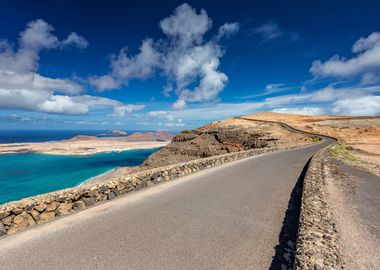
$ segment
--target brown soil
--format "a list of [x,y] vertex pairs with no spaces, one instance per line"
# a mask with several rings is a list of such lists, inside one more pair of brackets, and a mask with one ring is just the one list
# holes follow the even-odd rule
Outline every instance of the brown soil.
[[380,166],[380,117],[371,117],[361,116],[357,117],[347,116],[312,116],[266,112],[263,112],[244,116],[246,118],[269,121],[276,121],[283,122],[295,128],[309,132],[322,134],[334,137],[338,139],[340,143],[347,147],[356,158],[360,161],[364,161],[363,166],[377,167]]

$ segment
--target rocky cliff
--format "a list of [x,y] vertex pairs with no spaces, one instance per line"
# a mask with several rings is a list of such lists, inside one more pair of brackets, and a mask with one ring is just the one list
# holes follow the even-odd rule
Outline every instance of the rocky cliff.
[[153,154],[144,162],[144,166],[153,167],[168,165],[200,158],[252,149],[260,148],[279,147],[287,147],[311,142],[311,138],[300,134],[287,131],[277,124],[244,121],[240,119],[230,119],[211,123],[196,129],[183,131],[175,136],[170,143],[157,152]]

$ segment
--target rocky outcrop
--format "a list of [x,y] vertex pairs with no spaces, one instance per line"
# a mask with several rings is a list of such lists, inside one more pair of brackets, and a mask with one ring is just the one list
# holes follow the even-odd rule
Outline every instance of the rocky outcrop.
[[295,260],[295,269],[331,270],[344,269],[344,263],[338,243],[339,235],[336,229],[331,210],[327,198],[326,182],[324,174],[324,161],[323,156],[326,152],[326,148],[319,151],[312,159],[307,173],[305,177],[303,186],[301,210]]
[[222,154],[231,153],[252,149],[271,147],[276,147],[278,138],[270,134],[259,129],[248,126],[238,125],[222,125],[218,121],[196,129],[183,131],[175,136],[170,143],[157,152],[151,155],[144,163],[145,166],[151,167],[155,167],[164,165],[168,165],[200,158],[209,157]]

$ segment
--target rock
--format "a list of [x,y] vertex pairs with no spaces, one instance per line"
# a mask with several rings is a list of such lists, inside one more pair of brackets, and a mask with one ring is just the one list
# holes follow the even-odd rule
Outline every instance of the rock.
[[22,213],[23,211],[23,209],[21,208],[15,208],[12,210],[12,214],[13,213],[16,215],[18,215]]
[[2,212],[0,212],[0,220],[9,216],[10,214],[10,212],[6,211]]
[[315,263],[314,266],[314,270],[323,270],[324,268],[321,264],[317,263]]
[[109,188],[106,186],[102,186],[101,188],[100,186],[99,192],[102,193],[106,193],[107,190],[108,192]]
[[30,213],[31,215],[37,223],[38,219],[39,220],[40,213],[36,210],[34,210]]
[[34,206],[34,209],[40,212],[44,211],[47,206],[45,203],[44,203]]
[[38,224],[44,223],[52,220],[55,218],[55,213],[54,211],[46,212],[47,211],[40,213],[39,219],[37,223]]
[[7,216],[6,218],[2,219],[2,223],[5,225],[10,226],[12,223],[13,219],[15,215],[10,215],[12,216]]
[[85,203],[81,200],[74,202],[73,205],[73,209],[77,211],[81,210],[86,208],[86,207]]
[[25,208],[25,212],[29,213],[30,214],[32,212],[34,207],[32,206],[28,206]]
[[82,199],[86,206],[87,207],[94,205],[96,203],[96,199],[92,197],[90,198],[86,198],[86,197]]
[[108,195],[108,200],[111,200],[115,198],[116,196],[114,192],[110,192]]
[[58,202],[63,203],[67,201],[67,198],[62,196],[59,196],[57,199]]
[[56,201],[51,202],[48,206],[47,204],[47,207],[45,209],[45,211],[49,212],[51,211],[55,211],[59,205]]
[[[201,158],[251,149],[276,146],[276,139],[274,136],[268,137],[265,130],[258,130],[257,127],[252,127],[240,125],[227,125],[221,121],[219,122],[211,123],[196,129],[184,131],[178,134],[172,139],[171,143],[161,149],[148,157],[143,166],[152,167],[157,167],[179,163]],[[191,170],[186,170],[186,174],[192,173]],[[152,180],[158,178],[153,175]]]
[[13,222],[7,233],[9,234],[13,234],[26,229],[27,227],[35,225],[35,221],[34,220],[28,213],[24,212],[22,212],[22,213],[14,217]]
[[1,236],[7,233],[7,231],[2,223],[0,221],[0,236]]
[[63,203],[59,205],[59,206],[56,210],[57,217],[58,216],[62,216],[67,214],[70,213],[71,208],[72,210],[73,204],[71,203]]

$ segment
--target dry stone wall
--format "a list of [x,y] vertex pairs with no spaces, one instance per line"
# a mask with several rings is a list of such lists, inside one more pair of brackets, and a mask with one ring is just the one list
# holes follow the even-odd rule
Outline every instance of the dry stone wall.
[[344,269],[344,262],[342,258],[338,242],[339,235],[335,227],[332,214],[327,199],[326,183],[324,175],[324,156],[328,148],[324,148],[316,153],[313,157],[310,163],[309,168],[305,177],[303,187],[301,208],[295,262],[295,269],[304,270],[308,269],[313,270],[333,270]]
[[129,175],[125,178],[115,179],[107,182],[95,183],[36,196],[5,204],[0,207],[0,235],[13,234],[33,226],[53,220],[58,217],[66,215],[86,208],[101,202],[109,200],[126,193],[144,188],[162,182],[171,180],[208,168],[214,167],[224,163],[268,152],[276,151],[281,149],[275,148],[263,148],[226,154],[210,157],[158,168],[148,170]]

